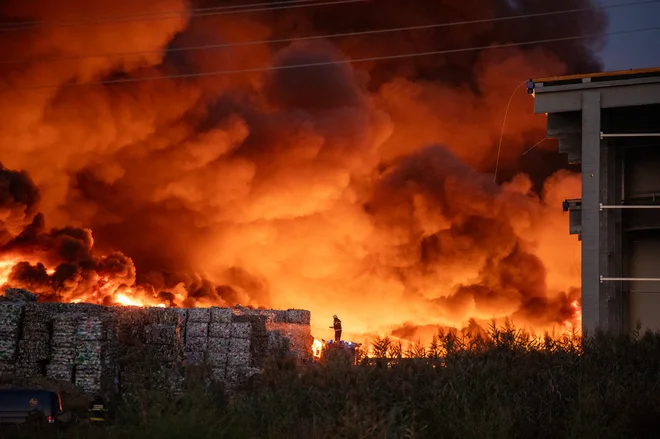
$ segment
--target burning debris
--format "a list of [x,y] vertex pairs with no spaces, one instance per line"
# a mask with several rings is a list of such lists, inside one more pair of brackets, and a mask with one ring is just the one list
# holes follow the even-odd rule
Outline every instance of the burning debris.
[[[254,308],[299,306],[324,316],[330,307],[352,324],[348,338],[390,332],[413,322],[415,327],[462,326],[472,317],[480,321],[507,318],[540,329],[575,320],[579,314],[579,245],[567,233],[559,202],[579,192],[580,178],[567,170],[549,141],[522,157],[522,152],[545,135],[544,118],[535,116],[524,94],[512,100],[501,156],[496,155],[504,108],[517,84],[529,77],[598,69],[595,38],[560,43],[387,61],[182,79],[144,80],[149,77],[271,66],[288,67],[308,63],[597,33],[606,25],[603,12],[587,11],[578,21],[572,13],[520,21],[514,26],[496,22],[415,32],[288,44],[251,44],[215,50],[184,50],[190,46],[423,24],[540,12],[541,2],[492,0],[483,3],[415,2],[402,9],[399,2],[384,1],[328,7],[324,14],[307,13],[303,8],[281,11],[288,19],[260,13],[113,22],[81,26],[32,26],[0,35],[5,61],[0,68],[0,161],[0,281],[5,286],[29,289],[45,301],[178,307],[247,305]],[[87,2],[6,0],[0,7],[2,21],[20,23],[48,22],[98,16],[131,16],[220,4],[214,0],[162,0],[156,4],[145,0]],[[126,78],[135,82],[71,87],[67,84]],[[565,0],[557,8],[572,9],[591,6],[590,0]],[[497,160],[500,165],[497,184],[490,174]],[[411,340],[422,336],[421,330],[410,331]],[[315,333],[327,325],[314,321]]]

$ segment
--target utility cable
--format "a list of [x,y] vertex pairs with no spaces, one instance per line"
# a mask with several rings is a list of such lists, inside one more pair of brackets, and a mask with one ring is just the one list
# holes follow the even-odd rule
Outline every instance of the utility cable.
[[660,26],[614,32],[590,34],[537,40],[521,42],[497,44],[453,49],[379,56],[363,58],[338,60],[310,63],[226,70],[156,76],[127,78],[79,83],[58,84],[22,87],[14,87],[12,89],[29,90],[75,86],[117,84],[158,80],[196,78],[234,74],[284,70],[354,64],[368,62],[413,58],[494,49],[527,46],[531,45],[570,41],[607,36],[619,35],[660,30]]
[[566,10],[509,16],[434,24],[361,31],[340,33],[325,35],[317,35],[302,37],[275,39],[250,41],[242,42],[166,48],[159,50],[137,51],[117,53],[96,54],[46,58],[32,58],[9,60],[0,60],[0,64],[9,64],[39,62],[51,62],[69,60],[147,55],[147,54],[205,50],[250,46],[255,45],[284,43],[361,36],[384,34],[389,33],[431,29],[463,25],[479,24],[528,18],[541,17],[590,11],[600,9],[610,9],[631,6],[631,5],[660,4],[660,0],[645,0],[637,3],[626,3],[603,6],[596,8],[578,8]]
[[37,28],[83,26],[141,21],[146,21],[170,19],[177,19],[183,17],[201,17],[214,16],[289,9],[343,4],[363,2],[367,0],[339,0],[327,1],[305,0],[288,0],[274,3],[257,3],[252,6],[246,5],[241,8],[237,6],[230,6],[211,8],[204,8],[158,13],[146,13],[133,15],[95,18],[89,17],[85,19],[66,21],[40,21],[9,23],[0,23],[0,33],[13,31],[30,30]]

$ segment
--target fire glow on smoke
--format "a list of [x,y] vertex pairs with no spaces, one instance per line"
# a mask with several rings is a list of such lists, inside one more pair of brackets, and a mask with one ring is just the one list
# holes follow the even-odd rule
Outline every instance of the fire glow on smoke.
[[[214,50],[164,51],[170,48],[404,26],[539,12],[543,2],[475,1],[400,2],[386,1],[242,14],[127,21],[83,26],[36,26],[0,34],[4,60],[29,60],[0,65],[0,252],[0,280],[3,285],[28,288],[47,300],[159,306],[244,306],[311,309],[315,334],[327,335],[332,313],[341,316],[346,338],[389,333],[411,340],[425,338],[442,327],[506,318],[537,329],[576,324],[579,318],[579,243],[568,235],[561,200],[579,194],[579,175],[565,170],[565,160],[549,140],[524,157],[521,152],[545,136],[545,117],[533,115],[531,99],[522,92],[512,100],[500,162],[500,185],[492,177],[504,109],[514,87],[529,77],[600,69],[592,53],[595,40],[379,62],[106,85],[67,87],[67,83],[299,64],[502,43],[600,32],[606,27],[602,13],[590,12],[580,20],[560,15],[511,24],[492,23],[397,34],[288,44],[254,44]],[[232,4],[213,0],[47,1],[6,0],[0,7],[2,22],[62,21],[97,16],[122,16]],[[554,4],[559,10],[592,6],[589,0],[567,0]],[[105,53],[125,53],[110,57],[85,57]],[[51,85],[56,87],[25,90],[30,86]]]

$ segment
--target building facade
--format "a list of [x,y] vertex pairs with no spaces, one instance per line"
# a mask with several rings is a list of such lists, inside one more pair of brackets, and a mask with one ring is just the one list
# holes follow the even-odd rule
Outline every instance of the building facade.
[[570,212],[569,232],[576,235],[582,245],[582,293],[583,329],[587,334],[599,329],[624,333],[639,328],[660,331],[660,68],[529,80],[528,91],[535,99],[535,112],[547,114],[547,137],[559,139],[559,152],[568,155],[569,162],[582,164],[582,193],[580,199],[565,200],[563,208]]

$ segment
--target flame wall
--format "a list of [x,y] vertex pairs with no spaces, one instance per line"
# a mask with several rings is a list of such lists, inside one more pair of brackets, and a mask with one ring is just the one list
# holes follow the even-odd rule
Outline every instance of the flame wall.
[[[422,329],[466,324],[469,319],[511,318],[540,329],[574,318],[579,291],[579,245],[568,233],[559,201],[579,194],[579,179],[548,140],[523,157],[522,152],[545,136],[544,117],[533,115],[531,99],[521,93],[514,95],[506,126],[497,185],[492,177],[505,107],[516,85],[530,77],[600,69],[595,53],[602,41],[595,38],[560,43],[343,65],[178,79],[147,80],[156,76],[320,62],[598,33],[607,26],[602,11],[380,35],[276,44],[255,44],[212,50],[171,50],[193,46],[455,21],[539,12],[542,4],[531,0],[401,2],[378,0],[358,4],[200,17],[187,13],[170,19],[126,21],[82,26],[34,26],[0,33],[3,52],[0,73],[0,203],[1,274],[8,285],[28,288],[50,301],[121,302],[186,306],[235,305],[311,309],[315,332],[322,337],[333,313],[342,317],[347,337],[397,330],[408,339],[425,334]],[[150,1],[8,0],[0,4],[1,21],[26,22],[129,15],[236,4],[231,2],[170,0]],[[555,10],[594,6],[590,0],[553,1]],[[144,80],[122,84],[71,85],[124,78]]]

